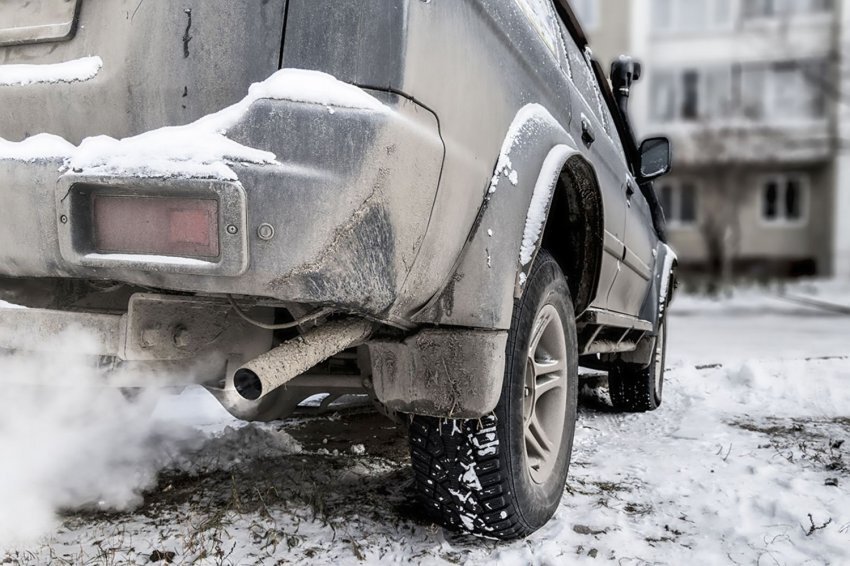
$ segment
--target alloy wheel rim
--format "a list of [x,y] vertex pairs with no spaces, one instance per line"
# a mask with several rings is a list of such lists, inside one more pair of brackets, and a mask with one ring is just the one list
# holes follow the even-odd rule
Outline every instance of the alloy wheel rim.
[[567,402],[567,358],[566,333],[559,313],[553,305],[547,304],[538,313],[532,326],[532,332],[527,355],[523,394],[524,447],[528,472],[534,483],[543,484],[551,477],[557,462],[563,437]]

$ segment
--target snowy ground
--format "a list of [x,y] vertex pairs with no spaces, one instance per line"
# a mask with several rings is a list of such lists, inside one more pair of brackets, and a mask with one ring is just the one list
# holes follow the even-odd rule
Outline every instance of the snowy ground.
[[[38,542],[12,543],[2,536],[25,518],[0,509],[0,549],[0,563],[51,564],[221,564],[347,563],[542,564],[581,563],[654,564],[848,564],[850,558],[850,318],[766,298],[755,291],[717,302],[685,298],[675,308],[670,324],[671,343],[663,409],[648,415],[619,415],[608,412],[604,394],[585,386],[570,477],[560,510],[548,526],[526,541],[502,544],[449,534],[421,520],[411,499],[406,441],[402,430],[363,407],[352,407],[328,417],[302,417],[271,426],[242,426],[228,418],[202,390],[159,398],[153,421],[143,438],[145,461],[135,460],[147,479],[126,484],[145,487],[142,500],[93,495],[92,481],[69,483],[72,499],[54,498],[50,501],[93,501],[96,505],[63,511],[57,522]],[[15,478],[19,464],[2,460],[0,472]],[[105,511],[121,502],[136,504],[132,511]],[[76,468],[61,468],[64,481]]]

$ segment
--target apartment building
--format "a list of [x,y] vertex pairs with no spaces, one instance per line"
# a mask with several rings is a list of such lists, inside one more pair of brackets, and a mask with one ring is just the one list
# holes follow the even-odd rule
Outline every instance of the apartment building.
[[[645,74],[633,100],[633,116],[639,134],[665,133],[673,139],[675,151],[674,173],[656,185],[668,219],[670,240],[679,253],[683,269],[694,278],[701,274],[761,278],[838,274],[850,276],[850,55],[841,48],[850,44],[850,6],[839,0],[633,0],[629,2],[587,0],[573,2],[582,19],[589,20],[589,33],[596,52],[605,61],[619,52],[630,52],[645,62]],[[628,29],[622,22],[624,4],[628,6]]]
[[571,0],[571,4],[585,31],[591,40],[592,47],[594,54],[607,70],[611,62],[620,55],[629,52],[631,48],[632,9],[633,5],[632,1],[614,0]]

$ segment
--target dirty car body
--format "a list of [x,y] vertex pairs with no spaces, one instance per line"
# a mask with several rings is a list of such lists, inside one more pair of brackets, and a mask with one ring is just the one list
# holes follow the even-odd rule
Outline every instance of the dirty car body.
[[[539,251],[545,247],[565,273],[575,307],[581,360],[599,368],[624,361],[649,363],[675,259],[653,226],[653,218],[606,82],[595,72],[586,43],[566,2],[541,0],[344,0],[189,0],[182,2],[119,0],[5,2],[0,17],[0,299],[30,308],[0,311],[0,347],[14,349],[49,344],[69,328],[83,328],[101,339],[93,354],[144,382],[158,367],[176,380],[203,382],[239,417],[265,420],[284,416],[311,393],[367,391],[391,412],[475,419],[492,411],[499,399],[512,312]],[[282,387],[240,395],[233,376],[254,374],[270,367]]]
[[[3,219],[0,223],[0,268],[4,298],[18,304],[78,313],[81,326],[90,326],[81,300],[95,310],[128,313],[124,342],[102,353],[127,361],[190,359],[214,352],[248,355],[247,345],[195,341],[182,349],[174,341],[174,329],[201,333],[210,320],[159,320],[157,336],[138,321],[159,298],[131,298],[136,292],[154,288],[157,296],[195,294],[203,304],[220,297],[220,325],[228,326],[225,294],[252,299],[260,310],[285,309],[296,316],[322,306],[374,321],[387,330],[376,342],[379,390],[395,408],[472,417],[496,402],[485,394],[498,380],[499,361],[514,299],[529,263],[519,261],[529,208],[538,182],[551,184],[548,209],[563,189],[564,199],[583,208],[548,220],[547,229],[566,248],[562,256],[588,334],[623,328],[625,350],[651,332],[666,249],[653,232],[646,203],[634,192],[627,203],[627,175],[613,125],[577,47],[533,12],[533,3],[478,0],[435,5],[411,1],[201,1],[182,3],[82,0],[64,3],[43,1],[42,25],[74,15],[71,28],[48,40],[20,29],[0,34],[2,65],[67,65],[96,53],[102,62],[94,76],[56,80],[53,76],[0,84],[0,137],[9,141],[0,162]],[[227,140],[276,155],[274,163],[230,162],[226,175],[187,160],[145,167],[159,156],[142,154],[134,168],[91,159],[74,168],[75,150],[42,153],[24,140],[36,133],[49,133],[76,145],[91,137],[128,138],[166,127],[183,126],[241,101],[252,83],[263,81],[282,67],[322,71],[373,96],[383,108],[348,108],[314,102],[301,93],[254,100],[225,131]],[[217,205],[211,227],[218,253],[185,255],[151,241],[151,250],[127,248],[95,233],[93,202],[111,203],[117,217],[138,212],[132,201],[152,198],[209,201]],[[473,398],[433,399],[417,385],[428,359],[459,351],[456,380],[475,385]],[[590,148],[580,142],[589,122],[599,140]],[[70,13],[50,14],[50,4],[75,7]],[[548,179],[540,179],[547,159],[554,159]],[[102,281],[124,286],[104,293]],[[401,375],[400,364],[421,375]],[[589,341],[583,354],[599,353]],[[488,352],[485,356],[468,358],[470,351]],[[256,349],[272,344],[270,335]]]

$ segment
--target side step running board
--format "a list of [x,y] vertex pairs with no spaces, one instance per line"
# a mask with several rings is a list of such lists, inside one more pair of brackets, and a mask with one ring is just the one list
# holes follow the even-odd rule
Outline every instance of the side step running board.
[[615,313],[594,309],[589,309],[577,321],[579,335],[580,355],[606,354],[636,351],[638,345],[645,335],[653,330],[653,326],[651,322]]

